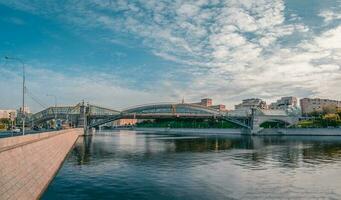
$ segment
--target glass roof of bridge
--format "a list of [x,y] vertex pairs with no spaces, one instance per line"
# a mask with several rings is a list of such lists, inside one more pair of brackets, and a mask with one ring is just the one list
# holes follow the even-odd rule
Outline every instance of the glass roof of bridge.
[[191,105],[192,104],[163,104],[161,105],[151,105],[138,107],[130,109],[123,111],[123,113],[142,113],[140,114],[147,113],[177,113],[196,114],[216,114],[220,113],[212,109],[207,108],[207,107]]

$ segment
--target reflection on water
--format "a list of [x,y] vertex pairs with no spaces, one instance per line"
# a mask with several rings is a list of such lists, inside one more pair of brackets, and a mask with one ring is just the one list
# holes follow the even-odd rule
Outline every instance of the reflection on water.
[[59,172],[45,193],[42,199],[186,199],[317,199],[341,199],[341,137],[259,137],[237,136],[202,136],[166,135],[139,133],[128,131],[120,132],[103,132],[95,136],[79,138],[75,146]]

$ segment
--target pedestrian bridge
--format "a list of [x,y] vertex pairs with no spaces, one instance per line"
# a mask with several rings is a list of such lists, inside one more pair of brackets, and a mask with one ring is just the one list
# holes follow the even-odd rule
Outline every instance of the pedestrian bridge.
[[298,121],[298,117],[289,116],[285,111],[275,110],[260,110],[262,109],[244,110],[241,112],[234,111],[230,112],[221,112],[211,108],[195,104],[175,103],[162,103],[137,106],[120,111],[89,104],[80,103],[75,106],[55,107],[51,107],[37,113],[32,116],[30,121],[33,127],[53,119],[59,119],[69,123],[73,126],[78,127],[91,128],[95,128],[110,122],[121,119],[153,119],[170,118],[203,119],[219,119],[227,121],[237,125],[242,128],[252,130],[259,131],[262,123],[269,121],[281,121],[289,125],[293,125]]

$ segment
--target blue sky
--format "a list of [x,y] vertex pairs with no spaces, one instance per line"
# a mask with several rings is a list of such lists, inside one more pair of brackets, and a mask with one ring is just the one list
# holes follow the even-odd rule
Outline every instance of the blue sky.
[[[25,61],[27,69],[28,104],[35,112],[43,108],[30,97],[32,96],[43,104],[53,105],[53,99],[45,94],[57,94],[59,104],[75,104],[83,99],[91,103],[116,108],[123,108],[132,105],[155,102],[170,102],[179,101],[184,97],[186,101],[194,101],[204,97],[212,97],[216,103],[226,104],[230,107],[244,98],[257,97],[270,101],[282,96],[292,95],[300,97],[321,97],[341,99],[341,1],[337,0],[305,0],[300,1],[292,0],[283,1],[279,0],[192,0],[136,0],[132,1],[120,0],[49,1],[29,0],[0,0],[0,56],[18,57]],[[1,87],[0,108],[12,108],[20,105],[20,67],[18,63],[0,59],[0,83]]]

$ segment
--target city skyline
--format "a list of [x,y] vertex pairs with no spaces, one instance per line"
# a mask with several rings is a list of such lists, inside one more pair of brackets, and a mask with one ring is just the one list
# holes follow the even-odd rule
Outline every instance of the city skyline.
[[[17,108],[20,104],[21,71],[18,63],[1,59],[5,56],[19,57],[25,62],[27,69],[27,94],[49,105],[54,105],[54,99],[45,95],[52,94],[57,95],[59,104],[71,104],[83,100],[115,108],[119,108],[146,103],[164,101],[180,101],[184,97],[185,101],[192,102],[205,97],[213,98],[217,104],[226,104],[230,109],[243,99],[257,97],[271,103],[283,96],[316,97],[340,100],[341,92],[338,88],[341,83],[341,12],[340,1],[311,1],[307,2],[283,1],[153,1],[84,1],[80,2],[66,1],[62,4],[58,1],[26,1],[22,0],[6,1],[0,0],[0,57],[0,85],[2,85],[0,108]],[[27,104],[35,112],[43,108],[29,97]]]

